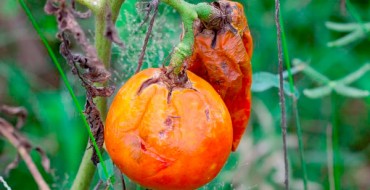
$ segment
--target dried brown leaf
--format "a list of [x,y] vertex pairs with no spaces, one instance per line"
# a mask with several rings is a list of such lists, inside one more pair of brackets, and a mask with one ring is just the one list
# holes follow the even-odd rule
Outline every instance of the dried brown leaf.
[[47,156],[45,151],[39,147],[36,147],[35,149],[40,155],[42,160],[41,163],[43,167],[46,172],[50,173],[50,161],[48,157]]
[[28,113],[26,109],[22,107],[13,107],[5,105],[3,105],[2,107],[1,105],[0,111],[5,113],[6,114],[14,116],[17,116],[17,121],[16,128],[19,129],[24,125],[26,117],[27,117]]
[[125,49],[124,43],[123,43],[119,37],[114,23],[112,18],[112,14],[109,7],[107,5],[106,12],[107,12],[106,19],[106,24],[105,37],[109,39],[111,41],[116,44],[123,49]]
[[20,160],[20,156],[18,153],[16,157],[11,163],[9,163],[5,169],[4,173],[5,173],[6,176],[8,176],[11,170],[12,170],[18,166]]

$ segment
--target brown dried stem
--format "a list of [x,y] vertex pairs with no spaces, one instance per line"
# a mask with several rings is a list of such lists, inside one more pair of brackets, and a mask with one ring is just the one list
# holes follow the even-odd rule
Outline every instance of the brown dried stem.
[[[147,13],[146,19],[147,18],[149,18],[150,13],[153,8],[154,10],[154,12],[149,24],[148,30],[146,34],[146,35],[142,49],[139,59],[137,68],[135,72],[135,74],[139,72],[141,69],[147,46],[149,40],[153,27],[156,15],[157,15],[158,10],[159,0],[152,0],[150,3],[150,7]],[[143,24],[145,22],[145,18],[144,20]]]
[[283,74],[283,57],[282,48],[281,35],[280,14],[280,0],[275,0],[275,21],[277,29],[277,37],[278,55],[278,59],[279,81],[279,95],[281,110],[281,127],[283,142],[284,158],[285,178],[284,182],[285,186],[285,189],[288,190],[289,188],[289,172],[288,168],[287,147],[286,139],[287,131],[286,116],[285,99],[283,85],[284,81]]

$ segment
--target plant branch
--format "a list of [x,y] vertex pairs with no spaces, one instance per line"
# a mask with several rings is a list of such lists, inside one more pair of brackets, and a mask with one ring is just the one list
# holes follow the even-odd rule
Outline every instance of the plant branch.
[[[108,2],[105,0],[100,0],[100,5],[97,10],[93,11],[96,17],[95,24],[95,47],[97,51],[98,57],[103,64],[105,68],[110,68],[111,45],[111,41],[105,37],[106,23],[106,19],[107,11],[106,7]],[[71,189],[88,189],[90,185],[92,179],[96,168],[91,161],[92,151],[91,149],[86,149],[77,174],[74,182]],[[101,119],[104,121],[106,116],[107,110],[107,99],[104,97],[96,97],[94,101],[101,115]],[[124,0],[114,0],[110,1],[110,5],[113,23],[115,23],[121,6]],[[108,84],[105,83],[97,85],[105,86]],[[80,2],[84,0],[76,0]],[[92,3],[92,1],[88,1],[84,1]],[[89,142],[88,145],[89,148]]]
[[284,82],[283,75],[283,58],[282,49],[281,36],[280,15],[280,2],[279,0],[275,0],[275,21],[277,29],[277,36],[278,56],[279,80],[280,87],[279,90],[280,101],[281,111],[281,126],[283,142],[284,156],[285,179],[284,184],[285,182],[285,189],[288,190],[289,188],[289,176],[288,165],[287,150],[286,137],[287,131],[286,120],[285,99],[283,86]]
[[97,13],[101,6],[101,4],[102,0],[74,0],[77,2],[82,5],[86,6],[89,9],[95,14]]
[[182,40],[175,48],[170,61],[170,67],[173,68],[176,75],[180,73],[184,60],[191,55],[193,50],[194,40],[193,24],[196,19],[207,22],[213,20],[211,19],[218,16],[222,14],[215,8],[209,4],[205,3],[191,4],[183,0],[161,0],[161,2],[165,3],[177,10],[180,15],[183,22],[184,26],[185,33]]

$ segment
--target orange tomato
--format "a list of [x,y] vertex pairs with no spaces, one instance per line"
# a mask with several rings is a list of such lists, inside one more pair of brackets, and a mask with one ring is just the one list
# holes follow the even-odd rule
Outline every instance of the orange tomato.
[[113,161],[124,174],[134,181],[145,187],[156,189],[195,189],[211,181],[221,169],[229,156],[232,144],[232,125],[229,113],[223,101],[211,85],[191,72],[187,71],[188,81],[182,85],[176,85],[165,75],[163,70],[151,68],[140,72],[127,81],[118,92],[112,103],[107,116],[104,136],[107,150]]
[[251,104],[251,94],[250,89],[252,80],[251,57],[253,53],[253,42],[244,12],[243,6],[239,3],[230,1],[221,0],[213,4],[228,16],[227,21],[229,25],[224,25],[224,27],[218,30],[212,28],[208,29],[203,23],[199,22],[194,25],[194,30],[195,42],[192,56],[187,61],[188,70],[193,72],[210,83],[220,95],[224,101],[231,115],[233,127],[233,142],[232,151],[236,150],[247,125],[250,116]]

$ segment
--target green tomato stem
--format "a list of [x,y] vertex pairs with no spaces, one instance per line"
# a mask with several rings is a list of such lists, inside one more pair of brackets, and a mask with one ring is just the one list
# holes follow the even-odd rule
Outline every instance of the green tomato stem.
[[179,74],[182,68],[183,63],[188,57],[192,55],[193,48],[194,42],[194,37],[193,24],[196,19],[199,19],[203,21],[209,21],[212,17],[212,15],[217,14],[217,10],[210,5],[206,3],[191,4],[183,0],[161,0],[161,2],[165,3],[177,10],[180,15],[184,25],[184,30],[185,30],[183,38],[181,42],[176,46],[173,54],[170,61],[170,67],[174,68],[174,72],[177,76]]

